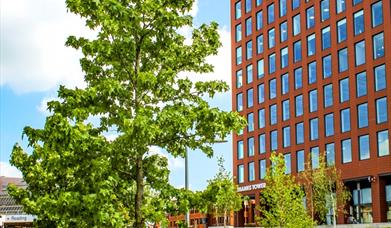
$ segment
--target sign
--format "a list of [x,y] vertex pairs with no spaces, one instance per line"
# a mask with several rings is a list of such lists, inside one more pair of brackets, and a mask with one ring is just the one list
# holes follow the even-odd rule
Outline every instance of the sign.
[[13,222],[11,223],[22,222],[33,222],[35,218],[35,216],[31,215],[5,215],[3,221],[4,223],[8,223]]
[[258,184],[249,185],[238,187],[237,193],[238,192],[242,192],[254,190],[258,189],[262,189],[266,187],[266,183],[260,183]]

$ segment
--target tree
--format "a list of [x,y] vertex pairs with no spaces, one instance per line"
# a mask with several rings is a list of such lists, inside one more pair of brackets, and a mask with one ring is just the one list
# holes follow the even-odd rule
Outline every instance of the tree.
[[206,210],[210,213],[214,213],[216,217],[216,221],[218,224],[218,217],[222,215],[224,216],[224,227],[226,227],[228,214],[234,211],[239,211],[242,206],[243,199],[241,194],[237,192],[237,187],[230,172],[226,171],[224,167],[224,160],[221,156],[218,160],[218,165],[219,169],[218,172],[212,180],[208,180],[208,185],[206,189],[203,193],[203,197],[205,204]]
[[350,191],[347,189],[342,180],[340,171],[332,164],[328,165],[325,160],[324,156],[320,156],[318,167],[312,168],[310,163],[307,164],[307,168],[302,175],[302,182],[306,192],[307,198],[307,203],[310,209],[312,219],[317,220],[321,224],[326,222],[327,215],[331,212],[333,217],[333,224],[336,228],[336,219],[337,213],[341,213],[345,212],[345,207],[351,196]]
[[304,193],[299,184],[295,180],[293,176],[285,174],[285,166],[284,159],[282,154],[275,154],[274,151],[270,157],[273,166],[267,170],[267,174],[265,178],[266,182],[266,187],[261,192],[261,204],[258,208],[261,214],[261,216],[257,218],[257,222],[264,227],[312,227],[313,225],[311,218],[308,215],[304,207],[303,202]]
[[[216,54],[220,46],[217,23],[205,24],[193,30],[191,44],[185,43],[185,37],[177,33],[179,28],[192,26],[192,18],[188,13],[195,0],[179,1],[167,0],[66,0],[68,10],[85,18],[87,27],[98,32],[96,39],[68,37],[66,45],[82,51],[84,56],[80,61],[87,87],[71,89],[60,86],[58,93],[59,101],[48,102],[48,108],[54,113],[47,118],[43,129],[25,128],[23,132],[33,152],[28,153],[18,145],[13,148],[11,163],[20,169],[28,185],[27,189],[10,188],[10,192],[24,207],[26,212],[37,215],[40,226],[81,227],[124,227],[128,226],[143,227],[146,221],[164,217],[164,210],[173,198],[168,182],[167,160],[158,155],[152,155],[148,152],[151,146],[158,146],[174,156],[184,156],[186,148],[199,149],[211,157],[213,153],[212,145],[217,139],[223,139],[233,130],[237,131],[243,127],[245,122],[238,114],[210,107],[203,97],[213,97],[215,93],[227,91],[230,87],[222,81],[193,82],[186,77],[178,78],[180,72],[208,73],[214,68],[205,61],[207,56]],[[119,136],[111,142],[103,136],[109,131],[115,131]],[[89,117],[99,117],[98,123],[88,123]]]

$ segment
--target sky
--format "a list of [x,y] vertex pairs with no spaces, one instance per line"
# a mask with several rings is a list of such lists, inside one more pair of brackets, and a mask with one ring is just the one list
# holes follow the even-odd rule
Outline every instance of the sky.
[[[26,150],[26,142],[22,138],[22,131],[25,126],[30,126],[34,128],[42,128],[49,113],[46,108],[46,102],[55,99],[59,85],[64,85],[70,88],[85,86],[82,73],[79,64],[80,53],[73,49],[63,46],[67,36],[72,35],[90,37],[94,35],[84,27],[84,22],[77,16],[66,12],[65,0],[0,0],[0,100],[0,176],[20,177],[21,173],[14,167],[9,164],[10,154],[14,143],[20,143]],[[215,72],[202,76],[203,78],[224,80],[231,86],[229,4],[229,0],[197,0],[190,14],[194,16],[195,26],[217,20],[220,26],[219,31],[222,45],[217,56],[209,57],[208,61],[215,66]],[[226,143],[214,145],[215,154],[214,158],[209,159],[199,151],[189,151],[189,181],[191,190],[202,190],[207,184],[207,180],[212,178],[217,172],[217,156],[223,156],[225,160],[225,166],[227,170],[232,170],[232,141],[231,136]],[[159,148],[150,148],[154,152],[163,154],[168,157],[170,172],[170,182],[175,186],[184,187],[184,159],[171,157]],[[231,110],[231,92],[219,94],[212,100],[208,100],[211,105],[226,110]],[[180,31],[186,36],[190,36],[189,31],[185,29]]]

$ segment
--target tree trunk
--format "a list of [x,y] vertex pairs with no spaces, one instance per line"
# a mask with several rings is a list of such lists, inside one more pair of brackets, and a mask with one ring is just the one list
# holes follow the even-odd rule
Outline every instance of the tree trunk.
[[141,228],[145,227],[142,212],[142,205],[144,190],[144,177],[142,160],[142,156],[139,156],[136,161],[136,185],[135,206],[135,222],[134,227],[137,228]]
[[226,227],[226,222],[227,212],[228,211],[224,210],[224,228]]
[[332,205],[333,215],[333,227],[335,228],[337,227],[336,222],[336,200],[334,198],[333,194],[331,194]]

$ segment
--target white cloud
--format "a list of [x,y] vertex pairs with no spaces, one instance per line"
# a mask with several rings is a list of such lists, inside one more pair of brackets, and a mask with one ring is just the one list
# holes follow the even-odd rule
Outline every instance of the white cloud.
[[41,113],[46,116],[49,116],[51,113],[48,109],[47,103],[51,101],[59,101],[59,98],[52,96],[48,97],[43,98],[39,105],[37,106],[37,110]]
[[154,155],[156,154],[167,158],[168,160],[168,166],[171,171],[183,168],[184,166],[184,159],[179,157],[176,158],[166,152],[165,152],[160,148],[156,146],[151,146],[149,149],[149,155]]
[[194,17],[198,14],[198,8],[199,10],[198,4],[198,0],[195,0],[191,10],[190,10],[189,14]]
[[0,162],[0,176],[13,177],[22,177],[22,174],[16,167],[12,166],[8,163],[4,162]]

